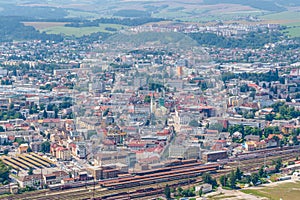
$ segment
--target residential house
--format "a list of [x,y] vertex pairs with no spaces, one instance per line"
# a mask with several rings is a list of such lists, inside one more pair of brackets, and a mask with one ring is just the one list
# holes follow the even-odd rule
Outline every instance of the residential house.
[[21,144],[18,148],[18,153],[22,154],[23,153],[27,153],[28,148],[29,148],[28,144]]
[[41,152],[42,148],[42,142],[32,142],[31,141],[30,146],[33,152]]

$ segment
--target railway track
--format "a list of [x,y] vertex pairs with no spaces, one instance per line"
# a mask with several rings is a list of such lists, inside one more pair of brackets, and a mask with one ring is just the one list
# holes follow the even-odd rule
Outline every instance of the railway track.
[[[188,164],[181,167],[176,166],[173,171],[165,171],[154,174],[146,174],[143,176],[136,175],[138,177],[124,178],[118,183],[124,186],[127,181],[132,181],[135,183],[139,184],[139,181],[149,181],[149,184],[143,185],[127,185],[128,188],[110,188],[113,190],[108,190],[108,188],[103,188],[98,185],[85,187],[60,191],[55,191],[45,190],[26,193],[9,197],[1,198],[0,199],[6,199],[10,200],[19,199],[33,199],[37,200],[56,199],[70,199],[74,200],[81,199],[103,199],[111,197],[109,196],[121,197],[122,195],[117,194],[126,194],[130,199],[134,198],[136,191],[151,188],[156,189],[165,187],[166,184],[171,185],[189,185],[190,183],[186,182],[181,184],[180,181],[199,177],[204,171],[195,164]],[[234,161],[227,161],[226,165],[230,168],[219,170],[215,174],[211,175],[216,178],[222,175],[227,174],[233,169],[239,166],[241,170],[245,172],[254,172],[259,170],[257,169],[264,164],[268,165],[272,164],[272,160],[280,158],[284,161],[292,160],[295,157],[300,155],[300,149],[290,149],[279,152],[274,151],[276,150],[261,151],[259,155],[256,156],[257,153],[247,154],[248,158],[246,157],[239,158]],[[107,187],[117,185],[119,184],[114,180],[106,182],[111,184],[106,185]],[[166,179],[171,177],[178,178],[178,180]],[[184,176],[184,174],[190,174],[190,176]],[[151,181],[158,181],[152,184]],[[129,196],[133,193],[132,198]],[[268,154],[268,157],[264,156]],[[173,167],[169,167],[170,170]]]

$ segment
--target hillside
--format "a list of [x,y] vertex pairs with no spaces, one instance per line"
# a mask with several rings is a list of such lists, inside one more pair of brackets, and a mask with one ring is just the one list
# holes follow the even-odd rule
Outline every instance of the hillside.
[[192,47],[197,45],[197,42],[182,33],[172,33],[174,32],[166,33],[158,33],[148,32],[145,32],[141,33],[129,35],[123,34],[117,34],[112,36],[106,40],[106,42],[111,43],[121,43],[128,44],[128,43],[133,45],[138,46],[149,43],[149,44],[154,43],[164,45],[173,45],[180,46],[184,48]]

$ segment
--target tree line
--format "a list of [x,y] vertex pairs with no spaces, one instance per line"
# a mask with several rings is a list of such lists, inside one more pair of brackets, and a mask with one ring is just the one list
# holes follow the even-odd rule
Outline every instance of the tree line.
[[187,34],[188,36],[197,41],[199,45],[208,46],[213,46],[221,48],[260,48],[269,43],[274,43],[280,41],[280,39],[282,35],[283,34],[278,31],[270,32],[263,32],[260,31],[256,32],[250,32],[247,34],[240,38],[234,38],[222,36],[218,36],[217,34],[213,33],[191,33]]
[[157,22],[164,21],[164,19],[160,18],[144,17],[141,17],[137,18],[101,18],[93,20],[85,20],[75,21],[64,25],[67,27],[91,27],[95,26],[98,27],[100,23],[101,24],[117,24],[127,26],[137,26],[152,22]]
[[0,20],[0,33],[1,37],[0,38],[0,42],[10,42],[14,40],[34,40],[34,39],[38,40],[42,40],[44,41],[49,40],[54,41],[58,41],[58,42],[63,40],[63,38],[61,35],[51,34],[47,34],[44,32],[41,33],[38,31],[33,27],[29,26],[25,26],[20,20],[20,18],[14,17],[1,17]]
[[247,80],[255,82],[265,82],[280,81],[280,82],[284,81],[284,78],[280,77],[279,76],[278,70],[277,69],[275,70],[271,70],[266,73],[248,73],[244,72],[244,73],[237,74],[230,72],[223,72],[221,76],[222,81],[224,82],[228,81],[232,79],[238,79]]

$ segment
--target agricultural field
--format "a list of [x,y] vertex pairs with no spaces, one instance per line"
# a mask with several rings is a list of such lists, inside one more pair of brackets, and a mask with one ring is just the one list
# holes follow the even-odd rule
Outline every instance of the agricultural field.
[[300,37],[300,24],[299,22],[299,26],[291,27],[289,27],[285,30],[286,34],[287,35],[291,37]]
[[105,30],[108,29],[113,28],[117,30],[119,30],[125,28],[126,28],[126,26],[113,24],[100,24],[99,27],[66,27],[62,25],[63,26],[52,26],[44,28],[38,29],[42,32],[45,32],[49,34],[62,34],[67,36],[71,36],[80,37],[85,35],[89,35],[93,33],[99,32],[114,33],[113,31]]
[[267,15],[261,17],[265,23],[272,23],[279,24],[287,26],[287,29],[283,31],[289,36],[292,37],[300,37],[300,12],[292,11],[287,11],[283,12]]
[[297,21],[300,25],[300,12],[290,11],[284,11],[286,12],[282,12],[271,14],[265,15],[261,17],[262,20],[270,22],[283,24],[288,25],[293,23],[297,23]]
[[47,28],[56,27],[61,27],[65,25],[66,24],[68,23],[62,22],[24,22],[23,24],[26,26],[31,26],[38,30],[47,29]]
[[271,186],[265,185],[267,186],[256,188],[250,189],[246,189],[240,190],[243,192],[247,194],[250,194],[259,197],[264,197],[271,200],[285,199],[292,200],[297,200],[299,199],[300,189],[300,182],[298,181],[296,182],[281,182],[283,183],[277,182],[275,183]]
[[95,19],[99,18],[99,15],[95,13],[86,11],[70,10],[68,10],[68,16],[67,14],[66,18],[74,18],[89,19]]
[[85,35],[89,35],[93,33],[99,32],[108,33],[114,33],[122,29],[128,28],[126,27],[128,26],[113,24],[101,24],[97,27],[91,26],[93,27],[66,27],[65,25],[69,23],[63,22],[24,22],[23,24],[26,26],[33,26],[33,27],[41,32],[45,32],[49,34],[62,34],[67,36],[71,36],[80,37]]
[[[74,19],[92,20],[101,18],[138,17],[145,17],[162,18],[170,20],[198,23],[216,23],[221,22],[228,23],[232,22],[239,23],[273,23],[287,26],[287,29],[282,31],[287,35],[291,37],[300,37],[300,3],[296,0],[291,0],[287,1],[279,0],[271,0],[274,10],[270,10],[265,1],[254,0],[250,2],[245,2],[241,0],[233,1],[237,4],[233,4],[228,0],[196,0],[184,1],[162,0],[102,0],[101,2],[97,0],[79,0],[77,1],[69,0],[62,2],[58,0],[40,0],[42,1],[33,0],[29,1],[13,0],[18,6],[14,8],[4,3],[0,4],[0,15],[10,13],[10,9],[17,9],[22,13],[40,19],[44,18],[50,21],[53,19],[53,15],[59,16],[57,21],[61,22],[65,19],[76,18]],[[115,25],[101,25],[98,27],[64,27],[64,23],[47,22],[43,23],[36,22],[29,22],[25,25],[31,25],[40,30],[49,33],[61,33],[67,35],[71,35],[80,36],[96,32],[107,32],[104,27],[110,27],[115,28]],[[258,17],[261,21],[256,20]],[[118,31],[121,27],[116,28]]]

